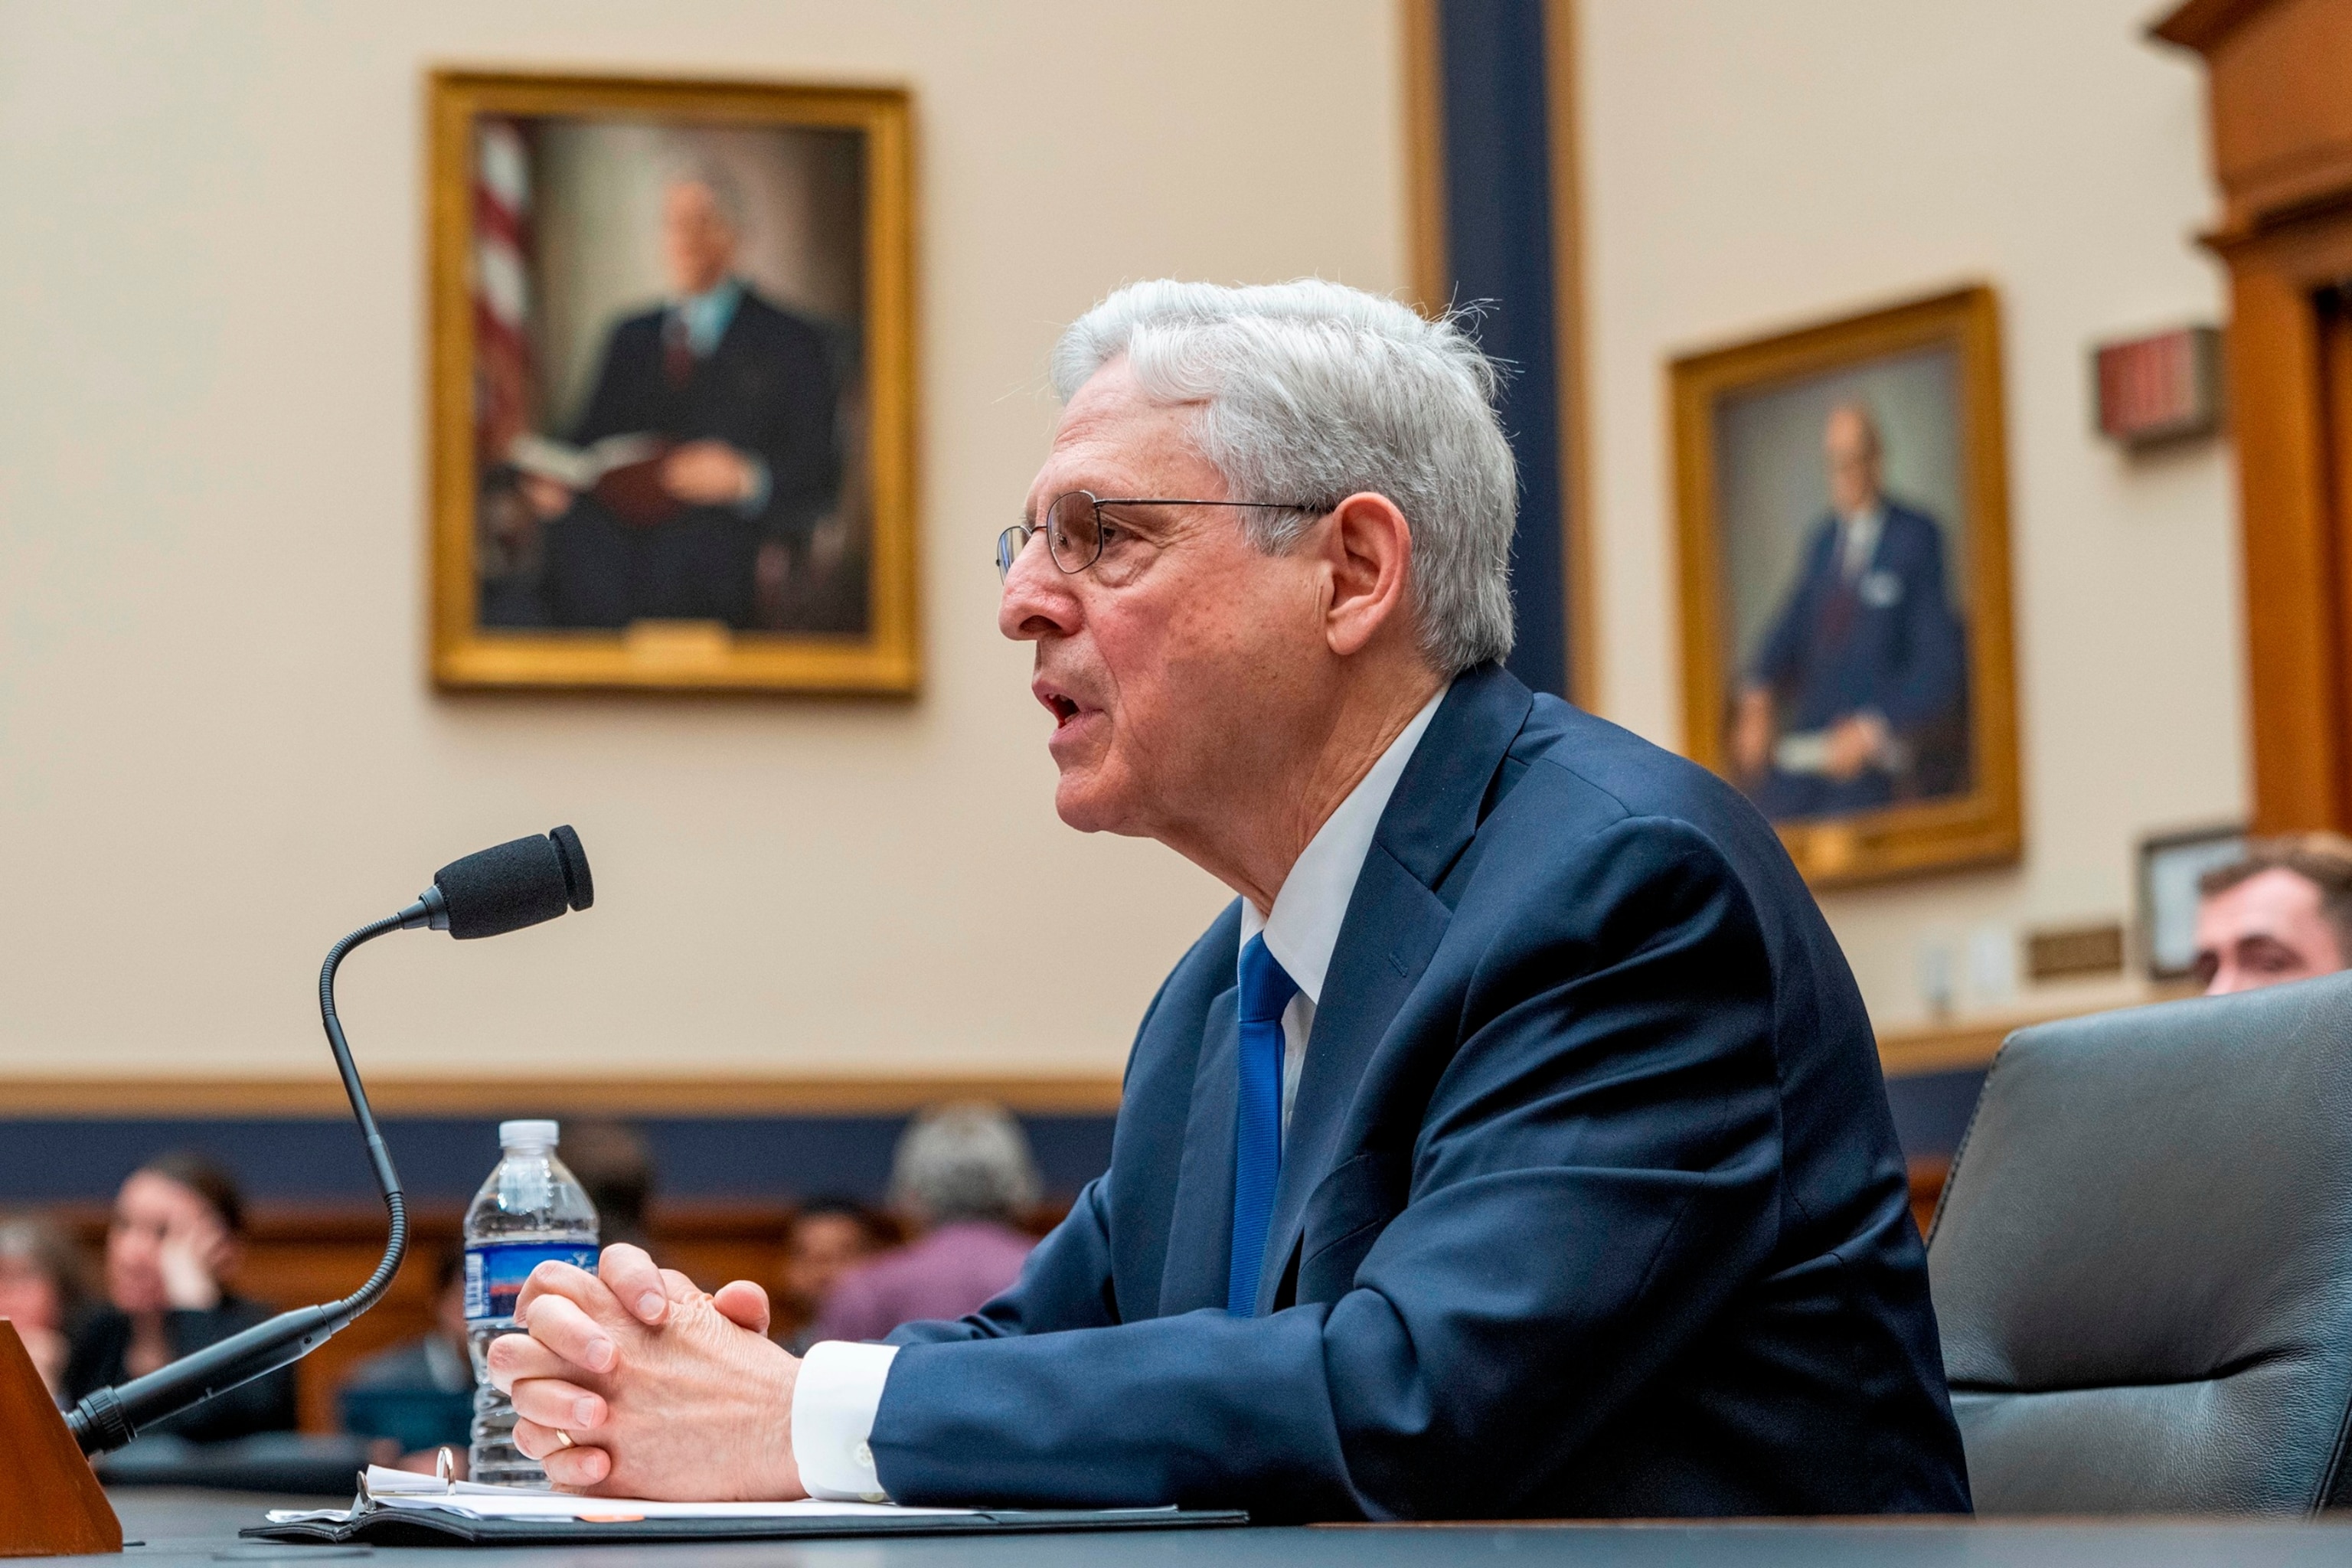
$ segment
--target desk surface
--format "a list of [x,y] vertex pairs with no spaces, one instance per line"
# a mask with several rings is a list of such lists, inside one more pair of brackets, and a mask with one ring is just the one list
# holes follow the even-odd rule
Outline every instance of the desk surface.
[[1583,1525],[1222,1530],[1109,1537],[1076,1535],[746,1543],[720,1545],[461,1550],[277,1545],[236,1540],[236,1531],[276,1506],[316,1507],[317,1500],[167,1489],[124,1489],[113,1494],[131,1547],[123,1568],[211,1568],[214,1563],[374,1558],[385,1568],[454,1568],[485,1557],[528,1560],[537,1568],[672,1568],[688,1562],[884,1568],[983,1567],[1092,1568],[1108,1561],[1146,1568],[1349,1568],[1452,1564],[1471,1561],[1626,1568],[1719,1563],[1743,1568],[1839,1568],[1915,1563],[1956,1568],[1999,1564],[2006,1568],[2181,1568],[2210,1563],[2251,1568],[2352,1564],[2352,1525],[2179,1521],[2004,1523],[1989,1522]]

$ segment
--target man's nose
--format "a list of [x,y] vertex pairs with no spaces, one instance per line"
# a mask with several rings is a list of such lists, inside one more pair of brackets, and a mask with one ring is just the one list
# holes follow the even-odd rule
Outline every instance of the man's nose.
[[999,613],[1000,633],[1011,640],[1034,641],[1051,636],[1068,636],[1075,632],[1080,621],[1080,607],[1069,576],[1055,567],[1042,538],[1033,536],[1004,577]]

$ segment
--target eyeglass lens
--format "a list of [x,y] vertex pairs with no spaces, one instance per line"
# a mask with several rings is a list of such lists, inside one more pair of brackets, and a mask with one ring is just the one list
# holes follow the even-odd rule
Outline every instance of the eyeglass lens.
[[1056,498],[1049,508],[1045,523],[1049,550],[1058,568],[1071,574],[1085,570],[1100,553],[1101,540],[1096,498],[1087,491],[1072,491]]

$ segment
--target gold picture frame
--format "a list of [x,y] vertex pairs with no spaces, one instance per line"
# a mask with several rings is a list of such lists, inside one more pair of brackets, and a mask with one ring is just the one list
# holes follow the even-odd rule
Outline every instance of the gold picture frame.
[[[919,688],[912,155],[909,94],[900,89],[445,70],[427,80],[430,677],[439,688],[912,694]],[[556,403],[640,413],[656,402],[623,398],[625,365],[643,382],[650,363],[697,411],[663,428],[589,443],[555,411]],[[677,226],[698,220],[725,233],[721,286],[661,295],[652,268],[680,267]],[[684,501],[669,458],[687,445],[718,443],[735,461]],[[549,228],[543,251],[513,237],[520,225],[495,203],[509,191]],[[715,334],[688,331],[694,304],[731,289]],[[760,266],[833,301],[831,315],[771,287]],[[633,464],[640,510],[598,501]],[[710,434],[731,420],[772,444]]]
[[[1999,316],[1994,290],[1980,285],[1679,358],[1670,365],[1686,752],[1758,798],[1809,883],[1821,889],[2018,859],[2023,846],[2014,687]],[[1794,502],[1810,472],[1824,492],[1825,409],[1861,407],[1872,426],[1888,423],[1872,399],[1894,402],[1906,431],[1864,443],[1886,471],[1874,528],[1849,556],[1838,552],[1849,531],[1825,505],[1806,515]],[[1852,761],[1824,762],[1835,703],[1876,679],[1929,704],[1940,680],[1958,689],[1926,721],[1914,752],[1892,736],[1861,773],[1835,777]],[[1928,660],[1912,649],[1941,645],[1946,675],[1873,675],[1865,658]],[[1805,681],[1785,699],[1764,673],[1791,668],[1775,650],[1791,649]],[[1734,724],[1757,689],[1768,717],[1737,743]],[[1899,534],[1910,542],[1913,577],[1884,564]],[[1927,574],[1956,557],[1934,618]],[[1811,585],[1820,615],[1802,621],[1799,598]],[[1941,495],[1936,507],[1904,500],[1907,489]],[[1916,615],[1926,631],[1906,632],[1893,617]],[[1825,728],[1797,731],[1805,706]]]

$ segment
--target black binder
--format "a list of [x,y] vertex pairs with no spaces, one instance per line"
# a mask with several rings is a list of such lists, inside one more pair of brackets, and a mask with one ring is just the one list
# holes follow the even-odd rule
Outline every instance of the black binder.
[[929,1536],[1194,1529],[1247,1525],[1244,1510],[1151,1509],[1076,1510],[996,1510],[966,1514],[915,1514],[901,1518],[870,1515],[793,1518],[654,1518],[633,1520],[481,1519],[439,1510],[376,1508],[341,1521],[309,1521],[256,1526],[239,1531],[242,1538],[279,1542],[315,1543],[361,1542],[391,1547],[487,1545],[506,1546],[559,1546],[604,1543],[655,1543],[892,1536]]

